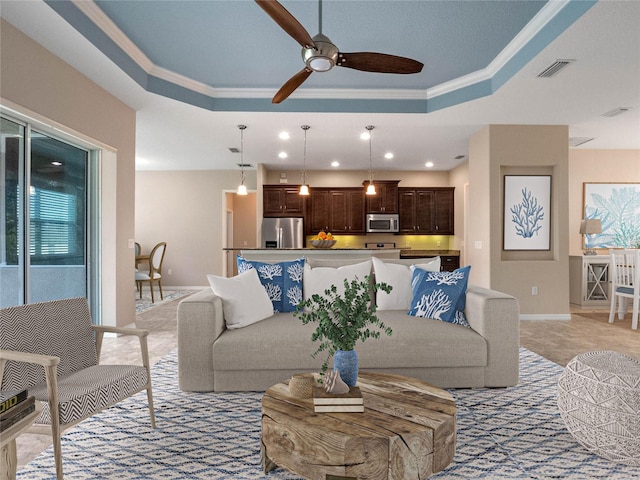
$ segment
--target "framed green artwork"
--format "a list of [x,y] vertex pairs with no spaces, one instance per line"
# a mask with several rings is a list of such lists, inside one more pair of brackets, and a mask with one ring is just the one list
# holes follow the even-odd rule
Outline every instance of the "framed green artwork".
[[640,248],[640,183],[615,183],[585,182],[583,185],[584,219],[600,219],[603,233],[590,235],[585,235],[585,248],[589,249],[618,248]]

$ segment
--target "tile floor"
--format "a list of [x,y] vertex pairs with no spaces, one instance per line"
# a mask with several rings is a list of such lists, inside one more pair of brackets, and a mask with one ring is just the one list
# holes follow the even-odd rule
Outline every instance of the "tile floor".
[[[640,328],[636,331],[631,330],[630,312],[625,320],[618,320],[613,324],[608,324],[608,311],[601,308],[572,308],[571,320],[565,321],[552,320],[522,321],[520,338],[522,346],[552,361],[564,366],[571,358],[580,353],[593,350],[613,350],[640,358]],[[151,364],[155,363],[176,347],[176,309],[181,298],[135,316],[135,327],[149,330],[148,344]],[[139,363],[139,351],[137,337],[105,338],[101,363]],[[17,440],[18,463],[19,467],[27,463],[51,444],[48,436],[43,435],[25,434]]]

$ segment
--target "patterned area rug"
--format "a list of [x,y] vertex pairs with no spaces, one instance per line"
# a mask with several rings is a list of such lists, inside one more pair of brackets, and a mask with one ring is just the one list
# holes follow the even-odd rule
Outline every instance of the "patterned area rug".
[[[260,463],[260,393],[185,393],[177,389],[177,358],[175,351],[152,368],[158,429],[150,429],[144,392],[83,422],[64,435],[62,442],[65,479],[299,479],[296,475],[277,469],[267,475],[262,474]],[[640,478],[638,469],[610,462],[588,452],[566,431],[556,405],[556,382],[563,368],[529,351],[521,348],[521,384],[510,388],[451,390],[458,405],[457,449],[453,464],[430,479],[635,479]],[[53,453],[51,448],[18,472],[17,478],[25,480],[55,479]]]
[[150,290],[149,290],[148,285],[144,285],[143,290],[142,299],[139,298],[139,293],[135,291],[136,315],[176,299],[193,293],[195,291],[189,290],[163,290],[163,300],[161,300],[159,291],[156,286],[154,293],[154,303],[151,302]]

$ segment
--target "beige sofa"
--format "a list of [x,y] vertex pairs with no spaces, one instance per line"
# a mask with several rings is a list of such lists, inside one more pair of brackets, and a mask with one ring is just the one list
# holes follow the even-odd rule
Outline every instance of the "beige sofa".
[[[519,306],[514,297],[492,290],[468,286],[465,314],[472,329],[436,320],[412,317],[405,311],[390,310],[377,312],[382,321],[393,329],[393,334],[356,345],[361,370],[401,374],[417,378],[444,388],[503,387],[517,384],[519,373]],[[315,348],[310,339],[315,326],[305,325],[291,313],[280,313],[244,328],[226,330],[221,299],[208,288],[183,300],[178,305],[178,341],[179,387],[186,391],[262,391],[300,372],[318,372],[323,359],[310,357]]]

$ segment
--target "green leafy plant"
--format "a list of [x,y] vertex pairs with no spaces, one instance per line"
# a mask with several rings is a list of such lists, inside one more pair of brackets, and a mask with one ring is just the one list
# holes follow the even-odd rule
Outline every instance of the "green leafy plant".
[[327,356],[321,367],[321,378],[328,369],[328,362],[337,350],[353,350],[358,339],[363,342],[369,338],[379,339],[382,331],[389,337],[392,333],[392,329],[386,326],[375,314],[377,308],[370,295],[382,290],[388,294],[393,288],[385,283],[371,284],[368,274],[362,281],[356,278],[350,282],[345,278],[344,283],[344,292],[339,294],[335,285],[324,291],[324,295],[315,294],[298,304],[294,315],[300,318],[304,324],[313,323],[318,324],[311,338],[312,342],[319,342],[317,349],[312,354],[313,359],[322,352],[327,352]]

